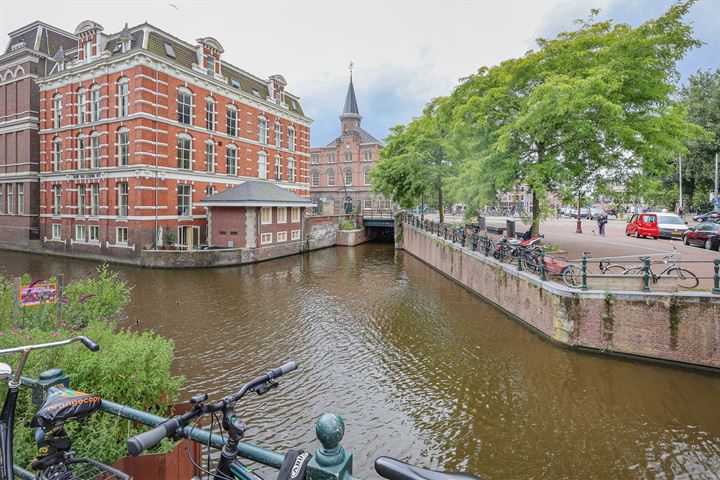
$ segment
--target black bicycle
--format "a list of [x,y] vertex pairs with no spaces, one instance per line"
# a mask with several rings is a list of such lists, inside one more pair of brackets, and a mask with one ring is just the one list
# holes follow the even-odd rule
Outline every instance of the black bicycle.
[[[38,472],[36,480],[97,480],[102,479],[131,480],[131,477],[113,468],[91,459],[74,457],[71,439],[65,434],[64,425],[65,421],[83,419],[100,408],[101,400],[99,396],[69,389],[59,385],[50,387],[45,402],[32,419],[31,426],[39,429],[37,436],[38,454],[31,467]],[[13,443],[15,415],[22,373],[29,355],[31,351],[62,346],[79,341],[93,352],[97,352],[100,346],[85,336],[79,336],[56,342],[18,347],[0,350],[0,355],[19,353],[21,354],[14,376],[11,365],[0,362],[0,380],[7,380],[8,388],[0,419],[0,480],[12,480],[14,476]]]

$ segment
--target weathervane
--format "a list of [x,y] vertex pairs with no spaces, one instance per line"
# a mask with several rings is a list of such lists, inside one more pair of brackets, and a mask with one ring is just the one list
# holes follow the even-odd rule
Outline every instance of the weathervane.
[[349,65],[350,76],[352,79],[352,73],[353,67],[354,65],[352,61],[351,61]]

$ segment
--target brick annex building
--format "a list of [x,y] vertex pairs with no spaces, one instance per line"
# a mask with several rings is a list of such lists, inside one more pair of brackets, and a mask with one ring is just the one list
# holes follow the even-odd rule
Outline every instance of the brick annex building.
[[[191,44],[145,23],[108,36],[96,22],[83,21],[72,34],[38,22],[11,33],[6,53],[0,59],[0,77],[7,70],[13,74],[1,84],[24,78],[12,53],[40,59],[30,65],[28,85],[13,103],[6,101],[1,121],[29,109],[32,119],[27,147],[19,147],[6,138],[7,127],[0,123],[0,184],[4,203],[0,204],[0,230],[19,221],[7,219],[16,215],[18,201],[24,202],[28,225],[37,224],[36,236],[46,250],[80,255],[126,257],[136,256],[141,249],[159,248],[163,243],[174,242],[178,247],[191,249],[207,242],[207,213],[200,200],[251,179],[261,179],[300,195],[309,195],[309,118],[305,117],[297,98],[285,90],[286,80],[279,74],[262,80],[222,60],[224,51],[218,40],[208,37]],[[33,174],[15,174],[26,163]],[[17,184],[26,182],[19,197]],[[5,99],[12,91],[5,88]]]
[[369,172],[376,165],[380,150],[385,145],[360,127],[362,117],[359,113],[353,82],[351,76],[342,113],[340,117],[341,135],[324,147],[312,147],[311,152],[310,190],[313,204],[324,206],[324,213],[341,213],[360,212],[364,209],[391,208],[390,202],[377,193],[373,192]]

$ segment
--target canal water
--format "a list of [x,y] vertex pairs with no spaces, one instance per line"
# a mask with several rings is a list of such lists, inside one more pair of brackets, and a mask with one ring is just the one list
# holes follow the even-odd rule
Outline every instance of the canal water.
[[[176,371],[188,377],[183,396],[206,391],[211,397],[229,393],[256,374],[293,358],[303,367],[281,381],[281,387],[270,395],[250,398],[237,409],[248,425],[247,440],[279,450],[300,446],[314,450],[314,422],[326,410],[342,414],[347,428],[343,443],[354,455],[354,473],[360,477],[376,477],[371,467],[375,456],[389,455],[432,468],[456,469],[483,474],[489,479],[572,478],[718,478],[720,467],[720,377],[557,348],[410,255],[383,244],[368,244],[353,248],[333,248],[248,266],[205,270],[166,271],[114,266],[134,289],[127,320],[176,340]],[[36,277],[56,272],[79,278],[96,267],[90,262],[1,251],[0,260],[8,273],[30,272]]]

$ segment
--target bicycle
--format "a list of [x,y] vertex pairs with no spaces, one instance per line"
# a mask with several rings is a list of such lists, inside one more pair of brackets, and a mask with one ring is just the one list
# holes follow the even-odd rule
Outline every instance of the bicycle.
[[[563,269],[562,274],[563,281],[568,287],[576,288],[580,286],[582,282],[582,268],[574,264],[570,264]],[[602,274],[621,275],[627,274],[627,269],[624,265],[611,263],[606,259],[601,259],[598,264],[598,268]],[[588,252],[583,252],[583,256],[587,258],[591,258]]]
[[[693,272],[677,265],[675,258],[677,252],[677,248],[673,246],[673,252],[665,256],[660,261],[652,262],[649,273],[654,284],[658,282],[661,278],[667,278],[673,276],[677,277],[677,285],[682,288],[687,289],[691,289],[696,288],[699,284],[699,280]],[[645,263],[631,265],[626,268],[628,275],[642,275],[645,271]],[[657,274],[652,271],[652,264],[669,264],[661,273]],[[648,256],[639,258],[644,262],[650,259]]]
[[[54,386],[49,389],[45,402],[32,419],[30,426],[40,430],[37,435],[38,454],[31,467],[38,472],[35,480],[131,480],[131,477],[118,470],[91,459],[74,457],[71,440],[64,432],[64,422],[85,418],[100,408],[101,400],[99,396],[76,391],[60,386]],[[85,336],[77,336],[70,339],[49,343],[23,346],[0,350],[0,355],[20,353],[21,356],[14,376],[10,364],[0,363],[0,380],[7,380],[8,389],[0,418],[0,480],[13,480],[14,473],[13,445],[15,414],[22,374],[30,351],[64,346],[79,341],[91,351],[97,352],[100,346]]]

